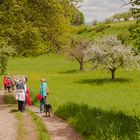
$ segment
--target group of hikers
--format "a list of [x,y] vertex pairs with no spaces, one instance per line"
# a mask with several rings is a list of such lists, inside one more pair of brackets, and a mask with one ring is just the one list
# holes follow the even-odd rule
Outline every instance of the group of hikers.
[[31,105],[32,103],[30,95],[30,89],[28,88],[27,87],[26,83],[28,79],[26,76],[22,76],[16,75],[18,76],[9,77],[11,76],[5,76],[3,80],[3,82],[5,93],[8,89],[9,94],[11,92],[11,88],[14,94],[15,92],[15,97],[18,102],[18,111],[23,112],[25,111],[25,105]]
[[[17,100],[18,104],[18,111],[23,112],[25,111],[25,106],[28,105],[32,105],[32,103],[30,93],[30,89],[26,87],[28,86],[26,84],[28,79],[27,76],[16,75],[18,76],[13,76],[12,78],[9,76],[5,76],[3,80],[3,84],[5,92],[7,92],[7,89],[10,94],[11,91],[11,89],[14,94],[15,92],[15,99]],[[40,113],[45,112],[46,112],[47,103],[46,102],[46,98],[48,94],[48,87],[45,79],[41,79],[40,92],[38,97],[37,95],[37,98],[40,102]]]

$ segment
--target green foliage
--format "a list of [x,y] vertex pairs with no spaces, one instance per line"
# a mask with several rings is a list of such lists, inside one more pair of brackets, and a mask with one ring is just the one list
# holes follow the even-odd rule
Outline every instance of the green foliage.
[[94,28],[96,33],[101,32],[111,27],[109,26],[111,25],[102,24],[97,25],[95,28]]
[[120,41],[121,39],[122,44],[127,44],[125,45],[129,44],[130,41],[129,40],[130,32],[128,31],[124,32],[122,32],[117,35],[117,37]]
[[[0,33],[1,31],[0,37],[6,39],[8,43],[13,45],[16,49],[17,52],[21,54],[26,56],[31,55],[35,56],[44,53],[51,51],[58,51],[64,43],[67,36],[68,31],[69,27],[68,22],[64,15],[64,11],[63,7],[60,2],[61,1],[55,0],[25,0],[21,1],[17,0],[7,0],[2,2],[0,6]],[[39,45],[41,44],[45,44],[43,46]]]
[[14,47],[9,46],[5,43],[2,42],[0,45],[0,63],[2,67],[2,71],[1,71],[3,75],[6,71],[7,69],[7,67],[8,61],[10,57],[14,55],[15,51],[16,50],[12,48]]
[[140,23],[136,23],[135,25],[131,26],[130,26],[129,30],[130,34],[129,38],[131,41],[134,47],[138,49],[140,52]]
[[139,22],[140,20],[140,10],[139,5],[140,7],[140,1],[138,0],[130,0],[130,1],[132,5],[132,6],[131,10],[134,18]]
[[85,32],[88,32],[89,30],[89,28],[88,27],[83,25],[84,26],[79,26],[76,32],[77,34],[81,34]]
[[80,1],[78,0],[69,0],[71,1],[67,0],[62,0],[61,2],[65,12],[65,17],[69,19],[70,23],[73,25],[79,25],[84,24],[84,17],[83,13],[79,11],[77,7],[76,7],[74,3],[78,3]]
[[140,50],[140,10],[139,5],[140,7],[140,1],[138,0],[130,0],[132,4],[132,6],[131,10],[134,18],[137,20],[135,25],[131,26],[130,26],[129,30],[130,34],[130,40],[132,40],[132,43],[134,47],[138,48],[139,52]]

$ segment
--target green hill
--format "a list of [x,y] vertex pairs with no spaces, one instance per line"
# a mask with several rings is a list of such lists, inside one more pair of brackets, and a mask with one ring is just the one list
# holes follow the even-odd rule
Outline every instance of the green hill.
[[123,22],[119,22],[107,24],[103,23],[98,24],[95,26],[82,26],[78,27],[75,29],[76,33],[76,35],[80,36],[81,37],[89,39],[93,39],[99,37],[110,34],[115,34],[119,37],[121,38],[125,38],[125,40],[127,40],[129,36],[129,30],[128,32],[129,27],[135,24],[135,22],[133,21],[127,21]]

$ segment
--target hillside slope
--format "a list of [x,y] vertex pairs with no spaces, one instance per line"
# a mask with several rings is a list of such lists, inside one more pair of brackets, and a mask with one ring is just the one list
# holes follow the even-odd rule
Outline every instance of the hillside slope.
[[117,35],[117,36],[123,40],[125,40],[125,42],[128,42],[129,32],[128,30],[130,26],[134,25],[135,22],[133,21],[129,21],[125,22],[120,22],[107,24],[103,23],[101,23],[95,26],[83,26],[77,27],[75,31],[76,31],[76,35],[79,35],[77,36],[82,37],[88,39],[92,39],[106,35],[113,34]]

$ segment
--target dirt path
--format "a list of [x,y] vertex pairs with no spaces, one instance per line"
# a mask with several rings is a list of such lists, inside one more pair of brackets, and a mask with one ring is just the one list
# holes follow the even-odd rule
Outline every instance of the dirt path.
[[[45,117],[45,114],[43,113],[39,113],[39,108],[33,106],[28,108],[33,111],[36,114],[43,119],[44,123],[45,124],[50,135],[51,140],[81,140],[80,135],[77,134],[71,126],[61,119],[57,117],[52,114],[51,117]],[[0,92],[0,120],[1,118],[0,125],[0,140],[2,139],[5,140],[16,140],[16,136],[17,136],[16,132],[17,130],[16,126],[17,122],[13,113],[10,113],[11,110],[4,104],[2,99],[3,97],[2,92]],[[31,117],[27,112],[23,113],[23,117],[25,118],[25,127],[26,131],[25,140],[28,139],[37,140],[37,130],[35,125]]]
[[[0,120],[1,118],[0,123],[0,140],[16,140],[17,138],[18,128],[17,128],[19,123],[17,119],[16,119],[14,114],[12,113],[11,108],[10,108],[6,105],[5,105],[3,101],[3,96],[6,95],[2,92],[4,91],[0,91]],[[25,138],[23,139],[28,140],[38,140],[38,138],[36,126],[31,117],[27,112],[23,112],[25,113],[22,113],[24,121],[24,126],[23,126],[25,129]]]
[[52,117],[45,117],[45,114],[43,113],[39,113],[39,109],[37,107],[31,106],[33,107],[28,108],[37,114],[38,116],[42,118],[47,128],[51,138],[51,140],[81,140],[80,135],[77,134],[71,126],[61,119],[53,115],[50,116]]
[[13,114],[9,112],[11,111],[10,108],[9,108],[4,104],[3,99],[3,95],[0,94],[0,140],[16,140],[16,126],[17,122]]

